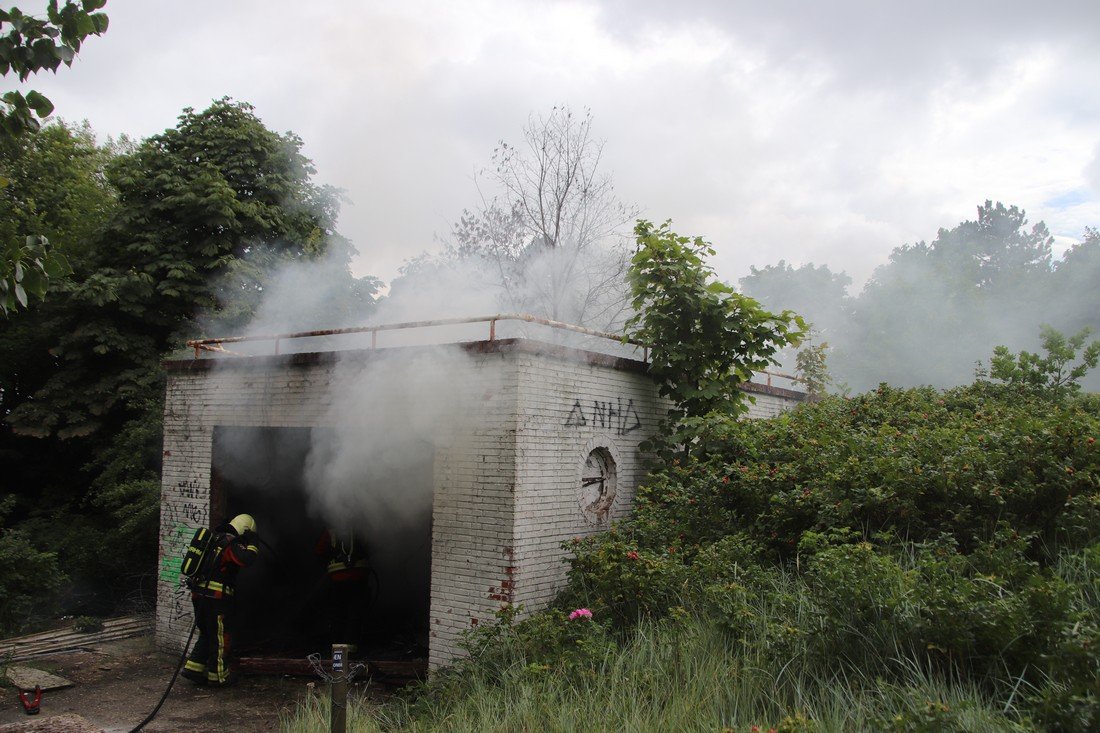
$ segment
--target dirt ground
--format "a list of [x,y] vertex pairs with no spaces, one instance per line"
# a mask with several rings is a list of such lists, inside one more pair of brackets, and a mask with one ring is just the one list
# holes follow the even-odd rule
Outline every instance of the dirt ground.
[[[170,680],[178,659],[156,651],[150,635],[100,645],[94,650],[45,657],[19,663],[57,674],[75,683],[72,687],[44,692],[41,704],[41,714],[27,716],[18,698],[18,691],[10,687],[0,687],[0,733],[98,733],[127,733],[152,711]],[[187,731],[191,733],[265,733],[278,730],[280,717],[289,713],[306,693],[308,683],[317,682],[318,689],[324,686],[319,680],[301,677],[242,675],[239,684],[227,689],[212,689],[193,686],[182,678],[178,680],[156,718],[142,730],[150,732]]]

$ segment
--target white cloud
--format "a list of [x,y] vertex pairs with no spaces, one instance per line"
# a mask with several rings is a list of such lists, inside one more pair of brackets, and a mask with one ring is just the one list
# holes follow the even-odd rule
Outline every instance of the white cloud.
[[1098,143],[1091,158],[1085,167],[1083,172],[1086,180],[1096,194],[1100,196],[1100,143]]
[[1100,6],[1093,2],[979,4],[942,2],[895,4],[858,0],[840,3],[656,2],[651,1],[411,3],[260,0],[110,3],[111,28],[103,38],[90,39],[73,67],[35,81],[67,119],[87,118],[102,133],[148,135],[172,125],[180,110],[227,94],[253,103],[269,127],[299,133],[322,181],[345,188],[353,203],[342,212],[341,228],[362,252],[355,270],[391,279],[404,259],[428,247],[477,196],[471,178],[500,138],[516,140],[528,115],[559,103],[591,107],[619,193],[654,219],[674,218],[677,229],[710,238],[719,248],[718,273],[730,280],[777,260],[824,263],[863,279],[899,244],[935,237],[936,229],[970,217],[986,197],[1021,206],[1064,238],[1100,223],[1100,195],[1069,207],[1046,205],[1075,190],[1100,191],[1100,99],[1088,93],[1100,75]]

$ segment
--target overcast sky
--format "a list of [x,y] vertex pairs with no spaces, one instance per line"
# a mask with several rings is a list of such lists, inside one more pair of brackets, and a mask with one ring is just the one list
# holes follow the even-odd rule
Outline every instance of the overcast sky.
[[729,281],[780,259],[844,269],[859,283],[900,244],[935,238],[936,230],[975,216],[976,206],[987,198],[1026,208],[1031,221],[1044,220],[1063,248],[1100,220],[1100,1],[1048,2],[705,1],[609,0],[602,2],[525,2],[521,0],[362,2],[330,0],[109,0],[110,31],[88,41],[72,68],[32,80],[68,121],[87,119],[100,134],[147,136],[174,125],[181,109],[227,95],[251,103],[269,128],[300,135],[322,181],[347,192],[339,229],[360,249],[354,271],[392,280],[403,260],[429,248],[476,199],[473,178],[500,139],[518,143],[527,116],[559,104],[592,109],[596,135],[606,141],[604,164],[622,198],[656,221],[672,218],[677,232],[708,237],[716,246],[718,274]]

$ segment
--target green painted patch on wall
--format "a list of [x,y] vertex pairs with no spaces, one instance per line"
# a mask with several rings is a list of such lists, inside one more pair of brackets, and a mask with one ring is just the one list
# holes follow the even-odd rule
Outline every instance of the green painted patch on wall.
[[195,529],[183,523],[178,523],[169,531],[165,544],[165,554],[161,557],[158,575],[160,580],[175,585],[179,583],[181,571],[181,566],[184,549]]

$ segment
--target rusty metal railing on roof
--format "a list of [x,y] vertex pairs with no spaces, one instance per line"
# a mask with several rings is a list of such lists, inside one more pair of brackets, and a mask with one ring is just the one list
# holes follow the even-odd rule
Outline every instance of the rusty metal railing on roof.
[[[265,335],[252,335],[189,340],[186,345],[194,349],[196,359],[201,357],[204,351],[237,355],[224,347],[225,344],[249,342],[273,341],[275,355],[280,354],[281,341],[293,339],[371,333],[371,349],[377,348],[377,333],[387,331],[482,323],[489,323],[488,341],[496,341],[496,326],[498,321],[521,321],[604,339],[641,348],[643,352],[643,362],[648,362],[649,345],[627,339],[619,335],[526,314],[497,314],[488,316],[439,319],[367,326],[350,327]],[[771,387],[773,377],[789,380],[796,384],[801,381],[798,377],[774,371],[764,370],[756,373],[766,375],[766,384]]]
[[203,351],[222,353],[233,353],[224,348],[224,344],[264,341],[274,341],[274,353],[279,354],[281,341],[293,339],[367,333],[371,333],[371,348],[377,348],[377,333],[385,331],[481,323],[489,323],[488,341],[496,341],[496,326],[498,321],[522,321],[628,344],[643,349],[643,361],[648,361],[648,345],[624,339],[619,335],[525,314],[497,314],[488,316],[442,319],[318,330],[266,335],[255,335],[189,340],[187,346],[194,348],[196,358],[200,358]]

